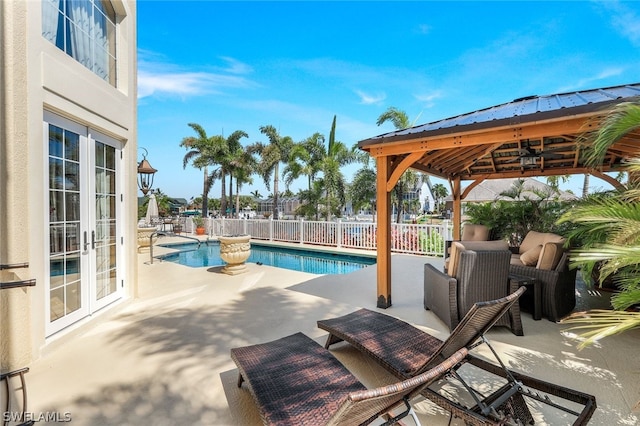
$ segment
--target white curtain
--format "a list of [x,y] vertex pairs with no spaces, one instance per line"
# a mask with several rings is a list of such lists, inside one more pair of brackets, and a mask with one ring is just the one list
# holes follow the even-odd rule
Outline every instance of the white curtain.
[[69,0],[67,4],[69,17],[71,21],[70,28],[70,32],[71,52],[66,52],[86,67],[92,70],[92,60],[91,25],[92,5],[89,0]]
[[94,10],[94,16],[93,35],[95,50],[93,68],[94,72],[104,79],[107,79],[109,72],[109,52],[110,36],[113,38],[113,34],[115,34],[115,26],[102,12],[97,6]]
[[60,19],[64,19],[62,15],[59,11],[59,8],[62,7],[62,0],[43,0],[42,5],[42,34],[46,39],[60,47],[57,42],[59,21]]

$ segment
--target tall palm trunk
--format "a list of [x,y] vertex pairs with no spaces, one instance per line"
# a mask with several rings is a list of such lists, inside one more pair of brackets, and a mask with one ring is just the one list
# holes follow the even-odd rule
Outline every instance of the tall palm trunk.
[[[232,218],[234,217],[233,210],[233,175],[231,172],[229,175],[229,201],[230,217]],[[238,213],[236,210],[236,214]]]
[[240,203],[239,194],[240,186],[240,182],[237,178],[236,180],[236,203],[235,201],[236,209],[236,214],[239,219],[240,216]]
[[589,187],[590,175],[589,173],[585,173],[584,176],[583,186],[582,191],[582,197],[585,198],[588,196]]
[[209,186],[208,171],[206,165],[204,169],[203,194],[202,217],[206,218],[208,215],[208,198]]
[[221,217],[226,217],[226,207],[227,203],[226,198],[226,175],[223,173],[221,173],[221,206],[220,211]]
[[279,164],[276,164],[274,168],[274,194],[273,203],[274,201],[273,210],[273,217],[275,220],[279,219],[278,208],[278,201],[279,195],[278,197],[279,189]]

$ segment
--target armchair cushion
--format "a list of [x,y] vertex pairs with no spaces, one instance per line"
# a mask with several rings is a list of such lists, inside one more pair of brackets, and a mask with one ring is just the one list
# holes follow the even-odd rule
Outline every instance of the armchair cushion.
[[468,241],[485,241],[489,240],[490,229],[486,225],[466,223],[463,228],[462,233],[461,240]]
[[507,241],[497,240],[495,241],[453,241],[451,248],[451,254],[449,262],[447,266],[447,274],[455,278],[457,272],[457,268],[459,263],[460,253],[466,250],[485,251],[493,251],[510,250]]
[[520,245],[519,252],[521,254],[533,248],[538,245],[543,245],[549,242],[556,242],[563,243],[567,240],[565,238],[553,233],[545,233],[534,231],[529,231],[523,240]]
[[550,270],[555,269],[562,256],[564,252],[563,243],[553,242],[548,242],[542,248],[536,267],[537,269]]
[[520,260],[524,265],[529,266],[534,266],[538,263],[543,246],[541,245],[537,245],[521,254],[520,256]]
[[[551,270],[555,269],[559,262],[563,252],[563,246],[566,240],[564,237],[551,233],[545,233],[534,231],[529,231],[517,249],[517,253],[512,256],[511,261],[511,265],[528,266],[532,266],[538,269]],[[538,252],[538,257],[534,263],[532,258],[538,248],[541,248]]]

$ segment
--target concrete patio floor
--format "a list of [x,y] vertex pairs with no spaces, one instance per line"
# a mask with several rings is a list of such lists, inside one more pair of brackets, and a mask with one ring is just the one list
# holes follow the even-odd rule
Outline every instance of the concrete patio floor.
[[[26,377],[29,396],[29,412],[70,413],[73,425],[248,425],[261,424],[254,402],[246,387],[236,388],[237,371],[229,356],[229,348],[269,341],[300,331],[322,343],[327,335],[316,327],[316,320],[346,314],[360,307],[376,309],[375,265],[347,275],[320,276],[253,264],[245,274],[229,276],[220,272],[220,268],[192,268],[168,262],[148,264],[149,252],[138,255],[139,293],[137,298],[128,300],[100,315],[90,323],[49,344],[43,357],[32,364]],[[601,344],[578,351],[577,341],[560,332],[568,327],[545,320],[533,321],[530,314],[523,313],[524,337],[517,337],[501,326],[490,331],[489,338],[511,368],[544,380],[564,385],[596,396],[598,407],[590,425],[635,425],[640,423],[640,412],[634,407],[640,399],[640,329],[602,340]],[[401,318],[443,339],[449,332],[436,316],[422,308],[423,263],[430,262],[441,268],[442,259],[395,254],[392,258],[393,307],[381,312]],[[347,345],[337,345],[333,353],[369,387],[396,381],[389,374]],[[448,425],[450,416],[429,402],[417,400],[415,407],[423,425]],[[582,288],[579,293],[579,307],[604,307],[609,298],[592,296]],[[459,419],[453,419],[452,425],[463,424]]]

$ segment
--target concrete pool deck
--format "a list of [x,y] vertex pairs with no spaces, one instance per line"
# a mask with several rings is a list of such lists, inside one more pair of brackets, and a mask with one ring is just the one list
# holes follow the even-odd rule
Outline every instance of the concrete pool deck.
[[[346,314],[360,307],[375,309],[376,289],[376,267],[371,266],[350,274],[320,276],[249,263],[249,273],[233,276],[220,273],[220,268],[191,268],[168,262],[149,263],[149,253],[145,252],[138,255],[139,295],[98,316],[90,323],[49,344],[43,357],[32,364],[26,377],[29,394],[29,412],[70,412],[73,425],[261,425],[253,399],[246,388],[236,388],[237,370],[229,356],[229,348],[268,341],[301,331],[323,344],[326,334],[316,327],[316,320]],[[515,336],[502,327],[491,330],[488,336],[510,367],[538,378],[596,395],[598,407],[590,425],[634,425],[640,423],[640,414],[634,406],[640,399],[639,329],[606,339],[596,346],[577,351],[575,340],[560,332],[567,327],[545,320],[534,322],[529,314],[523,313],[524,337]],[[443,259],[408,255],[392,255],[393,306],[383,312],[403,319],[440,338],[446,338],[448,331],[436,317],[422,308],[422,279],[424,263],[429,262],[441,266]],[[332,352],[369,387],[396,380],[386,372],[347,345],[339,345]],[[422,401],[414,405],[424,425],[447,425],[450,417],[430,403]],[[581,289],[579,293],[579,307],[605,307],[608,298],[593,296]],[[462,424],[458,418],[450,424]]]

